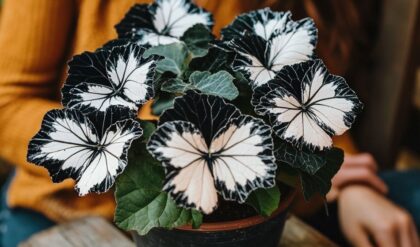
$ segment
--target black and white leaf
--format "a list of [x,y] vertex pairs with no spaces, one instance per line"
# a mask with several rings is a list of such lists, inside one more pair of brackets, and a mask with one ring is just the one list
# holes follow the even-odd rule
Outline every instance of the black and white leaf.
[[[286,67],[277,74],[275,79],[264,85],[255,89],[255,93],[253,101],[255,105],[255,111],[261,115],[268,115],[273,123],[273,130],[279,137],[291,143],[300,149],[304,147],[310,150],[323,150],[332,147],[332,135],[340,135],[350,128],[357,115],[361,110],[363,106],[355,93],[347,84],[343,78],[329,73],[321,60],[314,60]],[[257,94],[261,98],[255,98]]]
[[[28,161],[47,168],[54,182],[60,182],[68,178],[73,178],[76,182],[75,190],[82,196],[92,192],[100,193],[105,192],[113,185],[116,177],[123,171],[127,164],[127,152],[133,140],[139,138],[142,134],[142,130],[139,123],[131,119],[120,120],[123,116],[119,115],[120,111],[114,109],[107,114],[102,114],[97,120],[102,120],[104,123],[94,123],[90,119],[79,111],[74,109],[66,109],[62,110],[53,110],[48,112],[45,116],[40,130],[32,139],[29,144],[28,153],[27,157]],[[119,120],[114,122],[115,118]]]
[[104,112],[110,107],[115,105],[126,107],[136,112],[140,106],[149,100],[154,95],[153,82],[157,60],[162,59],[158,56],[153,56],[143,57],[144,48],[135,44],[129,44],[121,46],[115,46],[110,50],[105,48],[100,49],[93,53],[86,52],[81,55],[75,56],[69,64],[69,75],[65,85],[62,90],[63,96],[62,102],[65,107],[72,108],[80,110],[84,113],[90,113],[96,111]]
[[[133,40],[129,38],[118,38],[111,40],[106,43],[100,48],[97,49],[97,51],[102,50],[106,50],[109,52],[115,47],[120,46],[124,46],[128,45],[133,42]],[[148,48],[148,46],[144,46],[142,47]]]
[[221,193],[226,200],[234,200],[244,203],[250,192],[258,188],[272,188],[275,184],[275,173],[277,166],[273,154],[273,142],[271,136],[271,128],[263,122],[263,120],[243,115],[233,120],[224,128],[220,130],[214,138],[209,149],[209,155],[214,156],[219,155],[220,159],[215,159],[211,165],[216,183],[216,187]]
[[177,120],[189,122],[193,124],[201,130],[208,146],[210,145],[212,139],[216,132],[226,125],[231,119],[239,117],[241,113],[234,105],[227,103],[219,97],[202,94],[192,91],[187,91],[186,94],[181,97],[177,97],[174,102],[174,106],[163,113],[159,119],[159,123],[162,124],[169,121],[175,121]]
[[132,38],[140,44],[149,44],[153,46],[159,45],[163,45],[180,42],[180,39],[187,30],[197,24],[202,24],[211,29],[213,22],[212,15],[203,9],[198,7],[189,0],[156,0],[153,4],[149,5],[141,4],[137,4],[132,7],[120,23],[116,25],[117,32],[120,38]]
[[[217,208],[218,202],[218,194],[222,195],[225,200],[233,200],[244,203],[250,193],[259,188],[272,188],[275,184],[275,174],[276,166],[273,154],[273,142],[271,138],[271,128],[261,120],[250,116],[242,115],[231,105],[226,104],[222,98],[198,94],[194,92],[189,92],[185,97],[176,99],[174,109],[167,110],[173,113],[165,115],[167,121],[163,121],[148,143],[148,150],[155,158],[162,162],[166,172],[166,179],[164,188],[175,200],[180,205],[187,208],[193,208],[209,214]],[[192,106],[196,105],[198,112],[194,112],[194,108],[181,109],[185,102]]]
[[[314,52],[317,40],[317,30],[314,23],[311,19],[304,19],[297,21],[291,21],[289,13],[280,13],[274,14],[274,12],[264,10],[253,12],[247,16],[246,14],[234,22],[233,26],[225,30],[226,35],[234,38],[227,43],[228,47],[237,53],[232,66],[233,69],[244,74],[254,87],[262,85],[274,78],[276,72],[280,71],[284,66],[294,64],[313,59],[315,55]],[[252,30],[243,32],[243,31],[232,29],[235,26],[241,25],[246,26],[244,19],[253,22],[252,26],[247,26]]]
[[106,66],[105,64],[110,52],[108,49],[99,49],[94,52],[83,52],[82,54],[74,56],[68,63],[68,76],[66,80],[62,90],[63,98],[63,105],[66,105],[66,101],[72,99],[68,92],[74,87],[83,82],[89,82],[94,84],[107,85],[109,84],[107,76]]
[[290,20],[291,14],[290,12],[275,12],[268,8],[261,9],[256,10],[241,14],[234,19],[235,20],[221,30],[222,41],[223,40],[227,41],[236,38],[241,37],[246,33],[252,33],[261,37],[268,41],[275,30],[282,29],[286,26],[286,22]]
[[[288,28],[292,28],[299,25],[313,25],[313,20],[309,18],[302,19],[298,21],[293,21],[291,18],[292,15],[290,11],[284,12],[279,12],[273,11],[269,8],[264,8],[239,15],[231,24],[224,28],[223,28],[221,32],[223,40],[230,40],[235,38],[242,37],[246,33],[251,33],[259,36],[266,40],[270,40],[273,36],[278,30],[284,30]],[[314,35],[316,35],[316,29],[315,31]]]

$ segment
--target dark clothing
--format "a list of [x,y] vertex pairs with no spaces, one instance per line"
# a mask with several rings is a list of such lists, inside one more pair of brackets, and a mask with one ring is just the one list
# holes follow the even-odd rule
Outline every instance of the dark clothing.
[[10,176],[8,180],[5,184],[1,190],[0,200],[0,247],[16,247],[20,242],[25,240],[35,233],[50,227],[54,225],[54,223],[41,214],[28,209],[18,208],[12,209],[8,207],[6,202],[7,190],[9,186],[12,176]]
[[[420,170],[410,170],[406,171],[388,171],[382,172],[378,175],[385,181],[389,188],[388,198],[405,209],[410,212],[418,229],[420,229]],[[310,218],[304,220],[308,223],[320,231],[329,238],[341,246],[349,246],[340,230],[339,221],[338,223],[337,203],[333,203],[328,205],[329,216],[327,216],[325,210],[321,210],[317,214]]]

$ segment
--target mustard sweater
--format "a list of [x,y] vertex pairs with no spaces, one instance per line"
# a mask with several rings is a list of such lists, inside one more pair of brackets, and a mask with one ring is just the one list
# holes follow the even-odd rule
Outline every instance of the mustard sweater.
[[[112,192],[100,195],[92,194],[80,199],[73,190],[74,182],[70,179],[58,184],[53,184],[45,169],[26,162],[27,145],[31,137],[39,130],[42,118],[47,111],[54,108],[60,108],[60,90],[67,70],[66,61],[74,55],[87,50],[92,51],[116,36],[114,25],[120,21],[134,3],[144,3],[150,1],[120,0],[5,0],[0,23],[0,157],[17,166],[16,173],[8,192],[8,206],[29,208],[42,213],[52,220],[59,221],[90,215],[100,215],[112,220],[115,204]],[[216,21],[214,30],[216,34],[240,12],[261,7],[263,1],[221,0],[197,0],[196,3],[212,12]],[[140,118],[151,118],[150,109],[147,104],[140,112]]]

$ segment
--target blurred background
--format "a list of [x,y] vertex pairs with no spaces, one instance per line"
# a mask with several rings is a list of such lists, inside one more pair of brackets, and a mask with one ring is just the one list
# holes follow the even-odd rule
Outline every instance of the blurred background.
[[[248,11],[255,8],[250,2],[259,3],[277,10],[292,10],[294,20],[309,16],[314,19],[319,30],[318,54],[326,63],[331,72],[344,76],[348,82],[356,91],[365,104],[365,109],[352,130],[352,137],[358,150],[371,153],[376,159],[381,170],[394,169],[401,170],[413,168],[420,168],[420,0],[280,0],[267,0],[263,1],[250,1],[249,7],[244,5],[243,11]],[[12,170],[11,166],[0,160],[0,185]]]

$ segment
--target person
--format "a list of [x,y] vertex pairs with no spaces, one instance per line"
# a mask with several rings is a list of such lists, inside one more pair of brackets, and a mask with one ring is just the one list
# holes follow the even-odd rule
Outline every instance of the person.
[[338,217],[341,230],[349,241],[355,246],[374,246],[371,242],[370,237],[379,246],[408,246],[420,246],[416,224],[419,226],[420,222],[420,201],[419,194],[420,182],[417,177],[420,177],[420,171],[400,172],[386,172],[377,174],[378,166],[372,155],[363,152],[362,154],[346,155],[342,167],[332,181],[332,189],[327,196],[328,201],[332,201],[337,200],[338,213]]
[[[97,215],[112,220],[115,204],[112,192],[100,195],[92,194],[80,199],[73,190],[74,182],[69,180],[53,185],[45,169],[26,162],[27,145],[30,139],[39,129],[43,116],[48,110],[61,107],[59,103],[61,87],[66,75],[66,61],[76,54],[86,51],[92,51],[117,36],[114,27],[134,3],[146,3],[151,2],[146,0],[126,0],[122,1],[100,0],[68,0],[64,1],[48,0],[25,1],[5,0],[2,7],[0,29],[0,156],[8,162],[16,166],[15,171],[3,190],[0,217],[0,245],[5,247],[14,246],[35,232],[57,223],[89,215]],[[372,164],[346,165],[353,162],[349,159],[334,181],[338,201],[344,206],[341,210],[343,229],[351,242],[358,246],[366,246],[369,235],[365,230],[370,229],[369,233],[378,232],[377,243],[392,243],[392,241],[403,241],[402,246],[416,246],[418,240],[414,233],[414,226],[409,215],[375,191],[386,192],[384,185],[362,187],[353,185],[347,171],[351,167],[374,171]],[[292,11],[300,18],[306,14],[315,15],[313,5],[315,1],[232,0],[228,1],[216,0],[196,0],[195,2],[213,13],[216,21],[214,30],[216,34],[236,16],[242,12],[267,6],[277,9],[298,3],[307,7],[308,11],[300,12],[292,6]],[[320,55],[334,73],[339,74],[347,69],[340,54],[353,54],[339,42],[331,42],[330,38],[342,41],[341,37],[349,38],[352,34],[343,30],[333,35],[322,35],[329,27],[320,22]],[[140,110],[139,117],[145,119],[152,118],[149,103]],[[387,228],[383,226],[399,224],[404,217],[405,223],[399,228]],[[335,6],[339,1],[326,1]],[[365,217],[370,212],[377,217]],[[346,23],[332,21],[342,26]],[[386,215],[386,219],[377,220]],[[360,211],[362,205],[367,207]],[[387,224],[380,224],[386,220]]]

